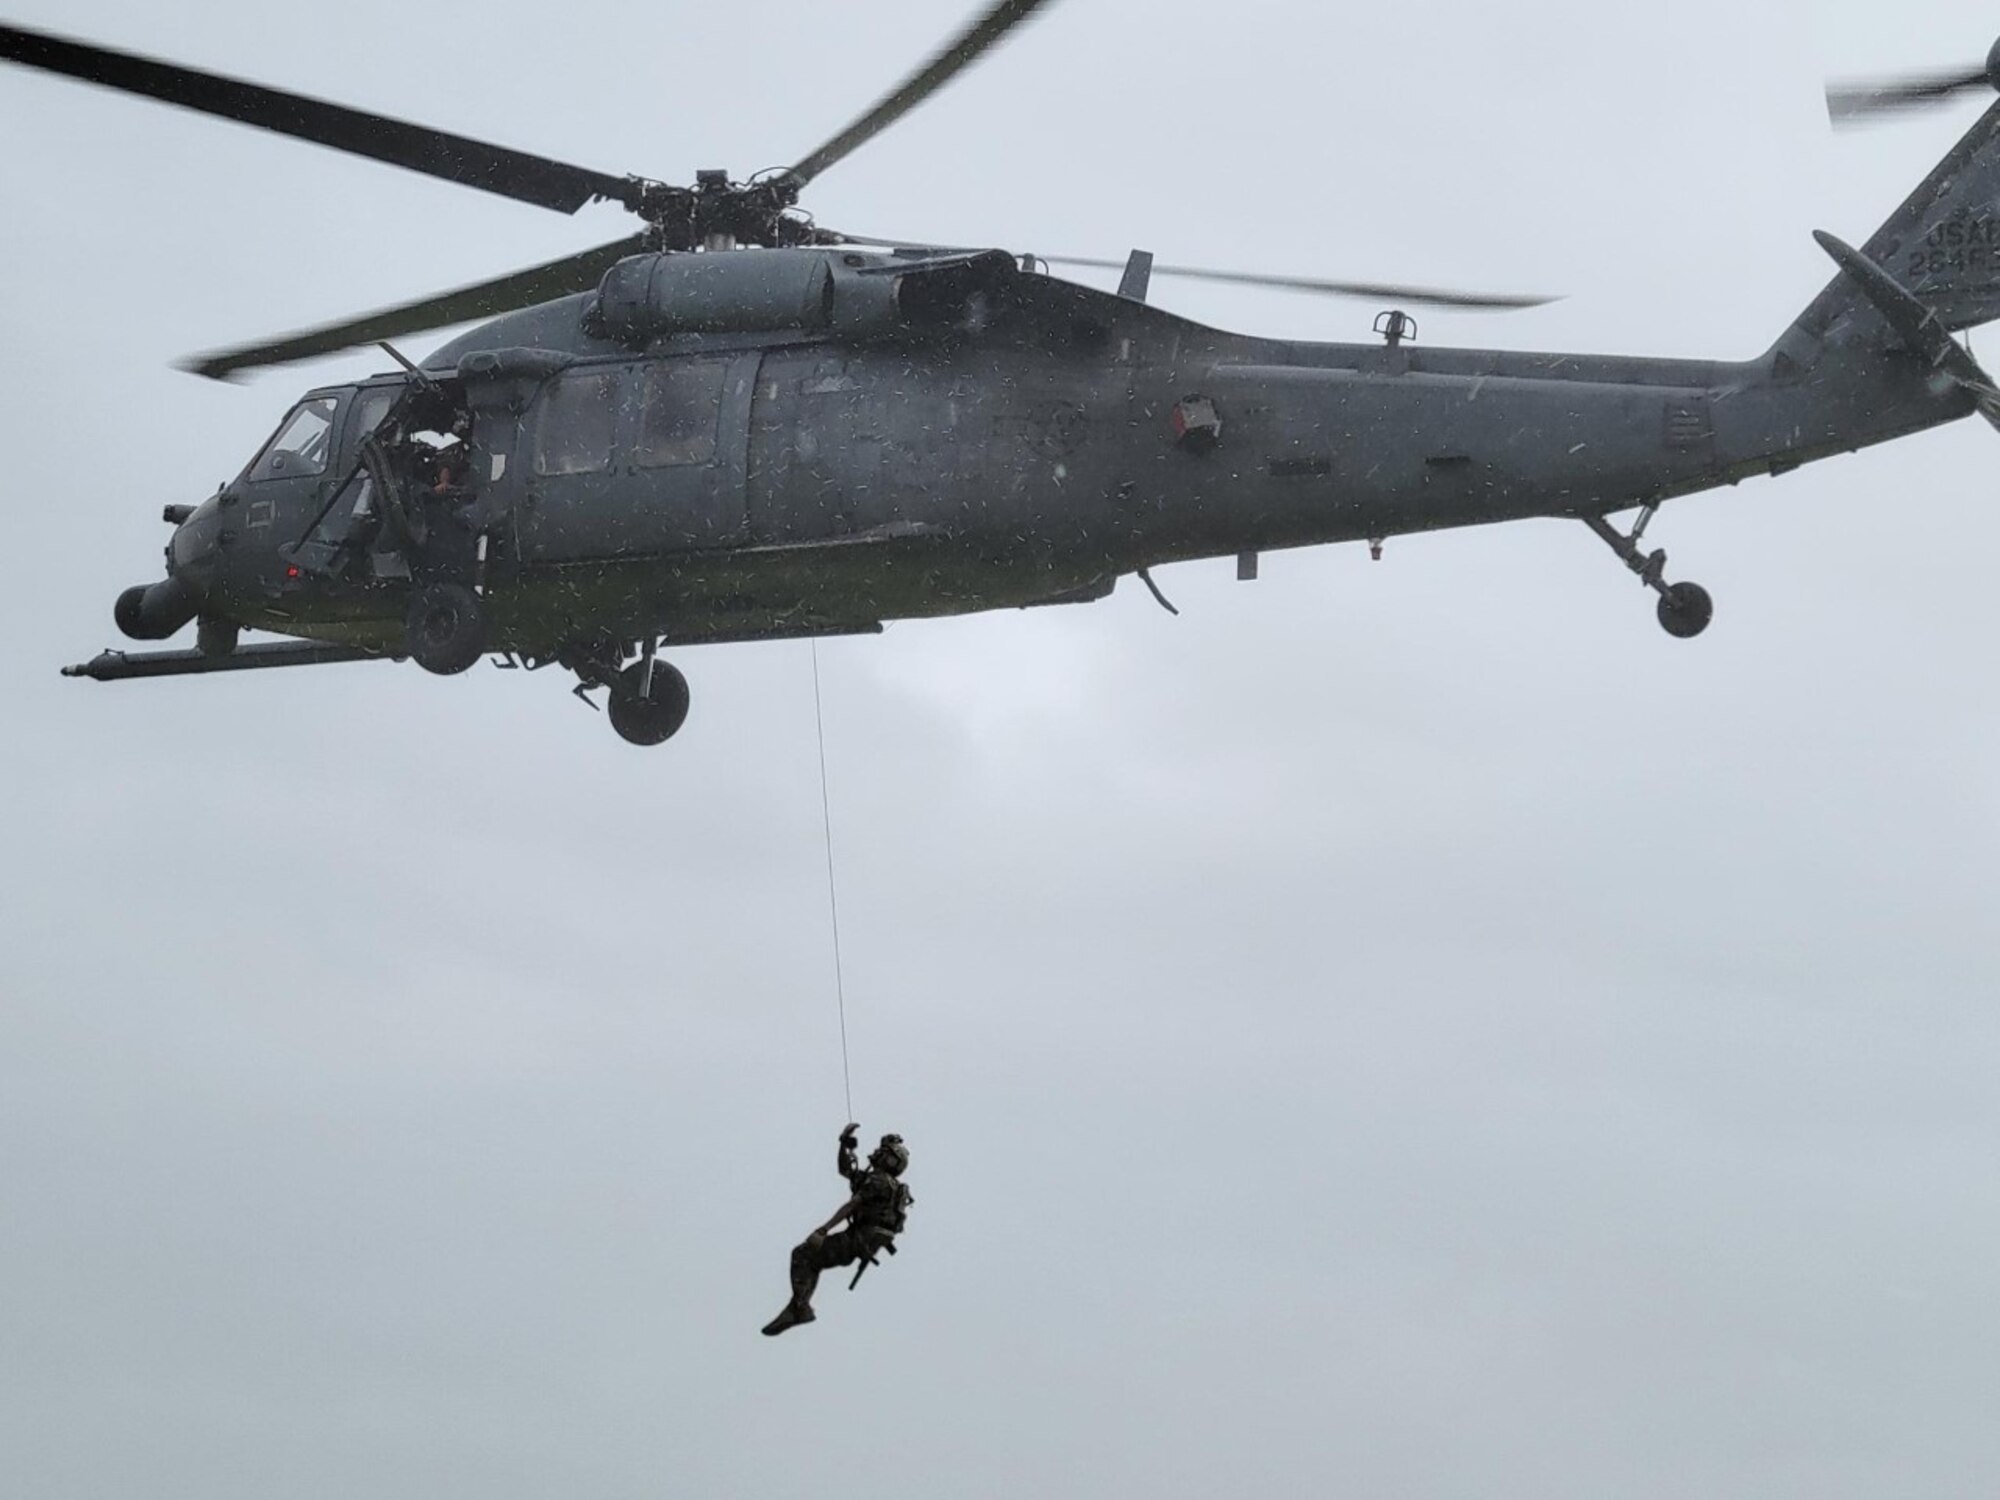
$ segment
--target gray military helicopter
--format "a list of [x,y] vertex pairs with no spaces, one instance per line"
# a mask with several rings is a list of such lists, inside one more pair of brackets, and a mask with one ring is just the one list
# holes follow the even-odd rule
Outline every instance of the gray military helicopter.
[[[1978,412],[2000,427],[2000,393],[1951,332],[2000,316],[2000,105],[1989,112],[1861,251],[1820,234],[1838,275],[1760,358],[1735,363],[1417,348],[1405,305],[1521,306],[1537,300],[1160,268],[1134,250],[1116,295],[1058,279],[1034,256],[888,242],[820,228],[796,206],[802,189],[988,51],[1044,0],[1001,0],[855,123],[794,165],[739,183],[709,171],[691,188],[608,174],[61,37],[0,25],[0,58],[250,124],[567,213],[596,198],[621,202],[645,222],[631,237],[498,279],[192,363],[213,378],[380,342],[399,364],[389,375],[309,392],[238,477],[200,505],[170,505],[166,578],[123,593],[114,616],[128,637],[161,640],[195,622],[195,650],[105,654],[65,672],[102,681],[388,657],[455,674],[490,654],[513,667],[558,664],[607,694],[611,724],[632,743],[662,743],[685,722],[690,691],[659,646],[872,632],[895,619],[1099,599],[1132,572],[1171,610],[1148,570],[1167,561],[1234,555],[1247,578],[1261,551],[1535,517],[1571,517],[1590,527],[1658,597],[1658,622],[1677,638],[1705,630],[1713,604],[1641,543],[1662,501],[1891,439]],[[1381,297],[1380,342],[1357,346],[1251,338],[1200,326],[1147,303],[1156,271]],[[2000,46],[1982,70],[1828,95],[1838,117],[2000,84]],[[478,318],[489,319],[413,365],[386,341]],[[238,645],[243,627],[296,637],[290,644]]]

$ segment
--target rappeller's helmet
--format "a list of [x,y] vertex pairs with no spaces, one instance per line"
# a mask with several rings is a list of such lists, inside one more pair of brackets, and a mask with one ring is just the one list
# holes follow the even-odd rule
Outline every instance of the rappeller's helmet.
[[884,1136],[878,1146],[869,1158],[871,1166],[898,1178],[908,1169],[910,1154],[900,1135],[889,1134]]

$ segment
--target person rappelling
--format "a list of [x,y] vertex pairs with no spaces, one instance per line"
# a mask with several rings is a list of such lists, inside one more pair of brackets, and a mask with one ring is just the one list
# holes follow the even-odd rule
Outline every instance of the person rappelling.
[[849,1197],[839,1210],[790,1252],[791,1300],[761,1332],[772,1337],[794,1326],[817,1320],[810,1304],[822,1270],[862,1262],[850,1285],[857,1284],[869,1266],[877,1264],[879,1253],[896,1254],[895,1237],[902,1232],[913,1196],[901,1179],[909,1164],[909,1151],[898,1134],[885,1134],[864,1167],[857,1159],[858,1124],[849,1123],[840,1134],[837,1167],[852,1189]]

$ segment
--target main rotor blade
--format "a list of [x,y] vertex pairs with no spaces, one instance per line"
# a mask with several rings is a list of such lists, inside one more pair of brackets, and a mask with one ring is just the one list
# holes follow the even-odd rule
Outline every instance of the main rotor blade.
[[243,370],[286,364],[345,349],[495,315],[592,288],[615,262],[646,249],[646,235],[639,234],[489,281],[272,340],[200,356],[182,363],[180,367],[208,378],[226,379]]
[[636,206],[637,183],[573,165],[245,81],[23,28],[0,24],[0,59],[243,123],[565,213],[571,213],[599,196]]
[[998,0],[974,23],[943,48],[899,86],[841,132],[790,169],[789,176],[801,184],[809,181],[888,127],[992,49],[1011,30],[1034,14],[1048,0]]
[[[1487,294],[1383,283],[1341,281],[1157,264],[1152,265],[1152,274],[1320,294],[1475,310],[1518,310],[1547,305],[1560,298],[1533,294]],[[1039,257],[1053,264],[1120,270],[1127,263],[1119,260],[1060,256]]]
[[1947,101],[1962,93],[1993,88],[1988,70],[1983,67],[1976,70],[1906,76],[1899,79],[1829,84],[1825,90],[1829,117],[1836,126],[1864,122],[1871,116],[1915,109]]

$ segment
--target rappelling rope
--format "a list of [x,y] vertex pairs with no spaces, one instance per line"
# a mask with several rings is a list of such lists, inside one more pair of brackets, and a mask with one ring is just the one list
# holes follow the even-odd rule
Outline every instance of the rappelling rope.
[[844,996],[844,983],[826,760],[825,738],[816,638],[811,643],[820,778],[822,795],[823,828],[827,870],[827,881],[841,1053],[847,1119],[852,1120],[854,1116]]

